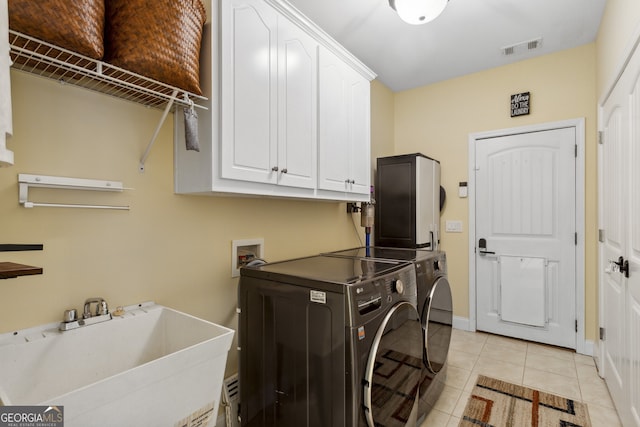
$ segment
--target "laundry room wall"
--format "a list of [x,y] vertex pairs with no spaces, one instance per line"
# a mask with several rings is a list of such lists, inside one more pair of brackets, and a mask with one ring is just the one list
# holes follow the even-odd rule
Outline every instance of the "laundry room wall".
[[640,33],[640,3],[636,0],[611,0],[607,2],[597,37],[597,87],[598,101],[604,96],[604,92],[611,87],[627,56],[632,46],[637,40]]
[[[343,203],[262,198],[176,195],[173,190],[173,134],[172,115],[165,123],[147,161],[145,173],[138,173],[138,163],[161,116],[160,111],[12,70],[14,134],[7,147],[15,153],[15,166],[0,169],[0,243],[43,243],[45,250],[32,252],[0,252],[0,260],[44,267],[44,274],[0,281],[0,333],[61,320],[64,309],[81,307],[87,297],[103,296],[112,307],[150,300],[235,329],[237,279],[231,277],[231,241],[235,239],[264,238],[266,259],[274,261],[360,245],[358,234],[362,235],[358,214],[351,218]],[[24,173],[121,181],[130,189],[122,193],[110,193],[41,189],[29,190],[31,200],[132,206],[130,211],[116,211],[58,208],[25,208],[18,205],[18,173]],[[393,94],[383,85],[374,83],[372,87],[372,152],[385,155],[393,151]],[[229,358],[228,374],[236,371],[236,347],[233,343]]]
[[[395,94],[395,154],[419,152],[441,161],[441,181],[447,192],[447,199],[441,218],[441,235],[442,249],[447,251],[450,281],[454,300],[454,315],[464,320],[469,317],[469,238],[468,229],[469,218],[468,199],[458,197],[458,182],[468,181],[468,137],[473,133],[583,117],[586,119],[586,256],[585,260],[586,296],[586,340],[595,340],[597,320],[597,272],[596,267],[597,255],[596,106],[596,65],[595,42],[584,46],[527,60]],[[510,94],[531,92],[531,115],[510,118]],[[448,233],[443,231],[446,220],[458,220],[463,222],[463,233]]]

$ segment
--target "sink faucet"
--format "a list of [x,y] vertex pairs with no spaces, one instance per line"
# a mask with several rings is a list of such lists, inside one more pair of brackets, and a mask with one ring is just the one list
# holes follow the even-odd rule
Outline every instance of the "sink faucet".
[[83,315],[83,319],[94,317],[91,313],[91,304],[96,304],[95,316],[100,316],[109,314],[108,306],[106,301],[103,298],[98,297],[94,298],[89,298],[85,300]]
[[[85,300],[82,319],[77,319],[77,313],[75,309],[65,310],[63,321],[59,327],[59,331],[65,331],[106,321],[112,319],[107,303],[103,298],[97,297],[93,298],[89,298]],[[94,303],[96,305],[95,314],[92,314],[91,307]]]

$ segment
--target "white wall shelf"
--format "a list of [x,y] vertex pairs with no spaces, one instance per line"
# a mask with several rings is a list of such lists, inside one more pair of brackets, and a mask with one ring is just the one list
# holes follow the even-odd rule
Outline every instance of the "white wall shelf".
[[144,153],[140,159],[139,170],[143,173],[145,162],[169,111],[173,111],[177,106],[206,109],[201,103],[208,98],[194,94],[98,60],[93,59],[15,31],[9,30],[10,51],[14,69],[26,72],[58,81],[63,84],[69,84],[147,106],[165,110]]
[[112,96],[141,104],[150,107],[163,109],[168,102],[186,107],[190,107],[192,101],[197,108],[205,108],[197,103],[206,100],[206,98],[125,70],[102,61],[96,60],[34,38],[9,29],[9,38],[11,49],[11,57],[14,69],[53,79],[65,84],[71,84]]

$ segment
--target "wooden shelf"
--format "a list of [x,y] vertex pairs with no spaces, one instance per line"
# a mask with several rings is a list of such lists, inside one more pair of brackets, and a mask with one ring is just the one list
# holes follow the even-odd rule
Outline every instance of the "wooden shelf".
[[30,251],[43,250],[43,244],[0,244],[0,252],[17,251]]
[[21,276],[42,274],[43,270],[41,267],[37,267],[20,264],[9,262],[0,262],[0,279],[4,279],[15,278]]

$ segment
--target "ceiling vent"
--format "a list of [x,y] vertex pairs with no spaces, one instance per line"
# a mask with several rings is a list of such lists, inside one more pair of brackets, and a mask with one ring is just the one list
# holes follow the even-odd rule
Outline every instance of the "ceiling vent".
[[520,54],[532,51],[537,49],[542,46],[542,37],[535,39],[518,43],[510,46],[504,47],[501,49],[503,56],[508,56],[516,54]]

